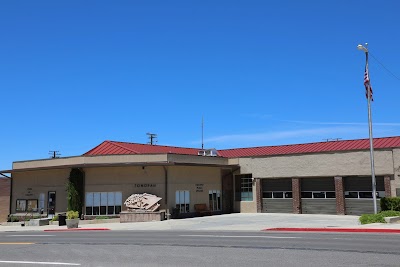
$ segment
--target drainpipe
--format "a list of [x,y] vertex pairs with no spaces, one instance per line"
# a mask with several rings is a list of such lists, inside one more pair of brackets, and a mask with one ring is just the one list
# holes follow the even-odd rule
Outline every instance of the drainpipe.
[[165,176],[165,196],[164,200],[166,208],[166,213],[167,219],[169,218],[170,214],[168,206],[168,168],[165,166],[163,166],[164,171],[165,175],[164,178]]

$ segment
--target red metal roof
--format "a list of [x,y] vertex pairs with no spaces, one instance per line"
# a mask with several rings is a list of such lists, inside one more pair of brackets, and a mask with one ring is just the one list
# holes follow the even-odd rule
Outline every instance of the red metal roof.
[[166,153],[173,154],[194,155],[198,154],[199,149],[193,148],[186,148],[169,146],[165,146],[144,144],[133,143],[110,141],[104,141],[104,142],[84,154],[85,156],[90,155],[113,155],[136,154],[162,154]]
[[[275,146],[267,146],[218,150],[218,155],[222,157],[234,158],[239,157],[262,156],[282,155],[327,152],[365,150],[369,150],[369,139],[360,139],[358,140],[352,140],[334,141],[313,143]],[[143,144],[122,142],[110,141],[104,141],[104,142],[84,154],[85,156],[96,155],[113,155],[136,154],[162,154],[167,153],[171,154],[198,155],[199,148],[188,148]],[[400,147],[400,136],[395,137],[374,138],[374,149],[379,149]]]
[[[334,141],[313,143],[289,145],[275,146],[269,146],[245,148],[218,150],[219,155],[223,157],[233,158],[240,157],[260,156],[275,155],[298,154],[328,152],[344,151],[363,150],[369,150],[369,139],[360,139],[358,140],[352,140]],[[374,138],[373,144],[375,149],[382,149],[387,148],[400,147],[400,136],[396,137]]]

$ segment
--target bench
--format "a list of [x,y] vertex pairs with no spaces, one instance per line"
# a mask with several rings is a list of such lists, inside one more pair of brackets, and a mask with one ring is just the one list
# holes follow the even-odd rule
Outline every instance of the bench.
[[194,204],[194,208],[197,216],[203,216],[212,215],[212,212],[208,209],[207,204],[203,203],[201,204]]

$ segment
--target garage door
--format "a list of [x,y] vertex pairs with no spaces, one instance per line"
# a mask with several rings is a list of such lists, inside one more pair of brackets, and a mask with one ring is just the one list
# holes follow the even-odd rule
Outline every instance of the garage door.
[[335,189],[334,178],[331,177],[327,178],[301,178],[301,192],[302,214],[336,214],[336,206]]
[[293,213],[292,202],[292,183],[290,178],[288,179],[263,179],[262,181],[263,195],[262,212],[267,213]]
[[[345,202],[346,214],[353,215],[370,214],[374,213],[374,208],[372,192],[372,181],[371,177],[344,177],[345,198]],[[379,198],[384,197],[385,193],[384,188],[384,177],[378,176],[376,179],[376,189],[378,196],[377,200],[377,204],[378,212],[380,211],[380,202]]]

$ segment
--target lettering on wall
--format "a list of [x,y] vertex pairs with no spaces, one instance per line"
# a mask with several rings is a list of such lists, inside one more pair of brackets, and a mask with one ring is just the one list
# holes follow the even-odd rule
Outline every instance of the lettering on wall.
[[196,188],[196,192],[203,192],[203,190],[204,184],[195,184]]
[[142,187],[140,188],[145,187],[156,187],[156,184],[135,184],[135,187]]
[[33,196],[32,190],[34,189],[31,188],[27,188],[26,190],[27,194],[26,192],[25,196]]

